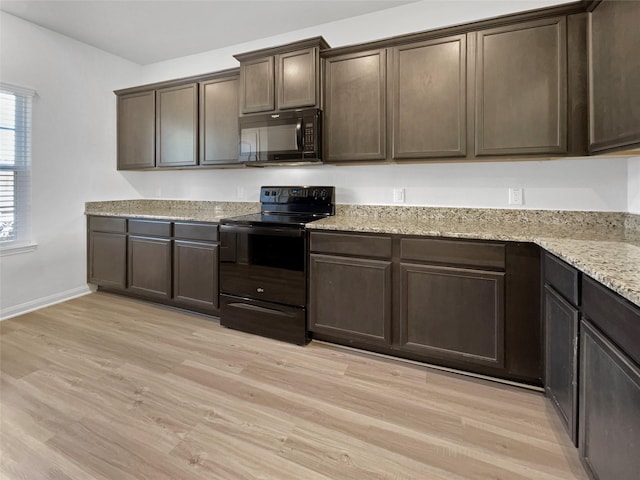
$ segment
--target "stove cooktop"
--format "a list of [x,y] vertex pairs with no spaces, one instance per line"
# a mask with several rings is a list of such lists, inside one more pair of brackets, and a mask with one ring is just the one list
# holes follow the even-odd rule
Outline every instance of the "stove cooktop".
[[222,224],[233,224],[258,225],[303,226],[308,223],[328,217],[327,215],[309,214],[292,214],[270,213],[254,213],[235,217],[226,218],[221,221]]
[[335,187],[327,186],[262,186],[260,192],[261,212],[223,219],[220,223],[229,225],[276,226],[296,226],[301,227],[308,223],[333,215],[335,210],[334,200],[335,194]]

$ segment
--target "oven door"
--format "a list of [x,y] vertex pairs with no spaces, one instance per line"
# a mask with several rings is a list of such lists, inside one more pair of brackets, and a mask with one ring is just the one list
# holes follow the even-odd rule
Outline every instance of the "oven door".
[[273,227],[242,225],[220,225],[220,290],[222,294],[304,308],[306,303],[306,279],[305,275],[306,247],[305,229],[298,227]]

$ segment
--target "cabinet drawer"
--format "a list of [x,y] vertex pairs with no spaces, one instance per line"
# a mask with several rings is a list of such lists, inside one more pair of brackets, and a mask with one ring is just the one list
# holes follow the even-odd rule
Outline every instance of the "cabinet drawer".
[[218,226],[214,224],[179,223],[177,221],[174,225],[174,237],[181,239],[207,241],[218,241]]
[[160,236],[171,236],[171,222],[167,221],[134,220],[132,218],[129,222],[128,232],[131,234]]
[[497,268],[505,268],[505,245],[500,243],[481,243],[453,240],[447,240],[420,238],[402,238],[400,242],[400,259],[407,260],[448,264]]
[[351,234],[319,233],[312,232],[310,239],[310,251],[317,252],[348,255],[356,255],[374,258],[390,258],[392,254],[392,244],[391,237],[387,236],[382,236]]
[[544,273],[545,283],[551,286],[576,307],[579,303],[579,273],[576,269],[549,253],[545,253],[544,258]]
[[582,309],[584,316],[589,319],[636,362],[640,365],[640,309],[592,279],[585,276],[583,284],[582,301]]
[[122,218],[108,217],[95,216],[91,216],[89,219],[89,227],[90,231],[99,231],[119,233],[126,233],[126,219]]

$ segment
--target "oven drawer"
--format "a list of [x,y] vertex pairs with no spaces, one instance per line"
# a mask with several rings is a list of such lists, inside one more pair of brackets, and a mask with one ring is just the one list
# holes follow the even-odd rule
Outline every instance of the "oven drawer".
[[282,269],[257,265],[220,262],[220,289],[221,293],[234,295],[239,297],[254,298],[260,301],[274,302],[301,307],[306,305],[306,279],[304,271]]
[[274,304],[227,295],[220,295],[220,324],[226,327],[305,346],[307,341],[306,332],[306,318],[304,308],[298,308]]

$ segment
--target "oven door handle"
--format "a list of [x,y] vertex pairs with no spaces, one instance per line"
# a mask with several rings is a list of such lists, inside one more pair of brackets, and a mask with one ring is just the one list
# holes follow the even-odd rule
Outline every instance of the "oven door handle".
[[295,315],[291,313],[259,306],[246,303],[235,302],[233,303],[229,303],[228,306],[231,307],[253,311],[267,314],[276,316],[289,317],[295,317]]
[[295,237],[299,238],[305,236],[305,230],[302,228],[291,228],[269,227],[264,227],[248,225],[220,225],[220,233],[227,233],[250,234],[270,236],[289,237]]

